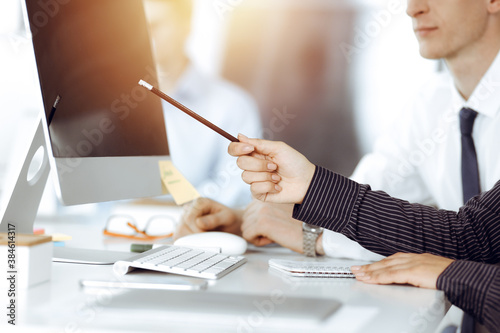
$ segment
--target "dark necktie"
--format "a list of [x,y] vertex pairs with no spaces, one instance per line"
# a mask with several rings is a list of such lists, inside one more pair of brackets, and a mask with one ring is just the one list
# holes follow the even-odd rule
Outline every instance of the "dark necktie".
[[[478,166],[476,152],[472,136],[473,126],[477,115],[476,111],[466,108],[462,108],[460,112],[460,126],[461,134],[462,156],[462,174],[463,198],[464,204],[471,198],[480,193],[480,188]],[[475,329],[475,325],[473,317],[465,312],[462,322],[462,333],[473,333]]]
[[464,203],[474,196],[478,195],[480,192],[479,176],[477,158],[476,152],[472,136],[473,126],[477,115],[476,111],[466,108],[462,108],[460,112],[460,126],[461,134],[462,156],[462,174],[463,196]]

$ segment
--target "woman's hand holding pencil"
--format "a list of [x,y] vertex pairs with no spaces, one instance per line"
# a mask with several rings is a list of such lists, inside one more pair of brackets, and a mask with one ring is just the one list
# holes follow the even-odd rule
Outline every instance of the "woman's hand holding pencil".
[[256,139],[250,139],[240,134],[238,137],[240,142],[232,142],[229,146],[228,150],[229,154],[238,158],[237,163],[239,168],[243,170],[242,179],[247,183],[251,185],[251,190],[252,194],[256,199],[267,202],[282,203],[302,203],[315,171],[315,165],[310,162],[307,158],[289,146],[282,142],[278,142]]

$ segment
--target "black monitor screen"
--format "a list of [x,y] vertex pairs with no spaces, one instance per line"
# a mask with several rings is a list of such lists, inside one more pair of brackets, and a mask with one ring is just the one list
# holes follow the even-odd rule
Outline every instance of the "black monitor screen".
[[44,105],[54,157],[140,156],[169,155],[164,121],[160,99],[137,84],[141,78],[156,86],[157,81],[142,0],[26,0],[27,8]]

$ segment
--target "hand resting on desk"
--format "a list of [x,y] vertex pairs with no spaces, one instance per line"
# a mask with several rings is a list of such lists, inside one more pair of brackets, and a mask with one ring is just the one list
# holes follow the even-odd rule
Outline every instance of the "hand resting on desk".
[[[297,252],[302,253],[303,249],[302,238],[302,223],[292,218],[291,215],[292,205],[274,204],[266,203],[256,200],[252,202],[243,210],[234,210],[210,199],[204,198],[200,198],[185,207],[184,213],[174,235],[175,239],[182,237],[189,234],[210,231],[220,231],[229,232],[241,236],[249,242],[257,246],[262,246],[267,245],[273,242]],[[321,246],[321,239],[317,242]]]
[[190,234],[211,231],[220,231],[235,234],[241,236],[241,224],[243,211],[238,210],[234,210],[222,204],[207,198],[199,198],[185,205],[182,217],[174,233],[174,238],[175,240]]
[[454,260],[434,255],[428,254],[397,253],[377,262],[369,265],[361,266],[353,266],[351,269],[358,280],[372,284],[410,284],[419,287],[431,289],[436,289],[437,280],[439,276]]

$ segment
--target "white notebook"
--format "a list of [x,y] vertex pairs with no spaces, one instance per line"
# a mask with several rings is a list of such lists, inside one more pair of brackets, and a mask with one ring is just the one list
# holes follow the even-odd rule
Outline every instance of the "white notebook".
[[271,268],[276,269],[285,274],[290,276],[301,277],[319,277],[328,278],[332,277],[339,278],[354,278],[355,276],[351,271],[350,267],[354,265],[362,265],[370,263],[368,262],[363,262],[347,260],[346,261],[340,260],[319,261],[315,260],[307,261],[297,260],[269,259],[269,265]]

